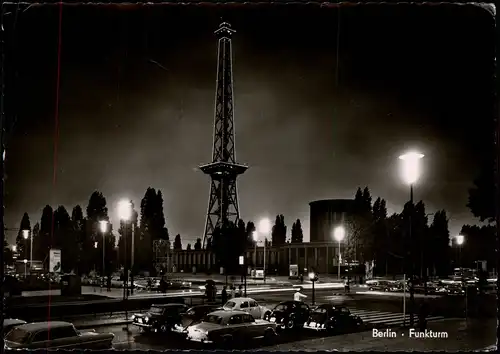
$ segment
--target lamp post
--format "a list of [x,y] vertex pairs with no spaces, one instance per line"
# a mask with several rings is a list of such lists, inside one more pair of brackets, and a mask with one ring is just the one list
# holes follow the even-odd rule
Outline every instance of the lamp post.
[[[125,249],[124,256],[125,256],[124,265],[124,300],[128,300],[128,271],[126,255],[127,253],[127,245],[126,238],[127,222],[131,219],[132,215],[132,205],[129,200],[123,199],[118,204],[118,214],[119,218],[123,221],[123,233]],[[128,307],[126,304],[125,307],[127,325],[122,329],[128,332],[129,331],[128,324]],[[132,251],[131,268],[133,265],[133,250],[134,246],[133,241],[133,226],[132,228]]]
[[253,231],[252,234],[252,238],[254,242],[254,247],[253,264],[254,276],[255,278],[257,263],[257,247],[258,235],[257,231]]
[[32,270],[33,252],[33,239],[32,234],[30,238],[30,230],[27,229],[22,231],[23,232],[23,236],[26,241],[29,237],[30,239],[30,274]]
[[247,288],[246,275],[244,264],[244,256],[239,256],[239,264],[242,269],[243,274],[244,278],[244,296],[246,297],[247,292]]
[[[459,262],[460,273],[462,277],[462,284],[464,284],[463,281],[463,273],[462,269],[461,252],[462,246],[465,241],[465,237],[462,235],[458,235],[454,237],[459,250]],[[467,284],[466,282],[464,287],[465,297],[465,322],[467,326],[468,309],[467,298],[467,291],[468,289]]]
[[264,236],[264,241],[263,239],[264,245],[263,265],[264,271],[264,284],[266,281],[266,253],[267,235],[270,233],[271,229],[271,223],[269,219],[267,218],[263,218],[259,223],[259,228],[258,226],[259,233],[263,234]]
[[126,235],[127,223],[131,220],[132,216],[132,203],[128,200],[123,199],[118,204],[118,212],[120,219],[124,221],[124,228],[123,237],[125,237],[125,285],[129,285],[128,284],[129,276],[129,271],[130,271],[130,288],[126,286],[127,290],[126,289],[127,297],[129,293],[133,295],[133,278],[134,256],[134,226],[131,222],[131,251],[130,270],[127,268],[126,255],[126,248],[127,250],[126,241]]
[[316,276],[315,272],[310,272],[309,274],[309,278],[312,283],[312,305],[316,304],[315,303],[315,286]]
[[107,229],[108,225],[108,221],[104,220],[100,220],[102,221],[99,221],[100,230],[102,234],[102,274],[103,280],[104,282],[105,270],[105,236]]
[[24,277],[26,280],[27,272],[27,261],[28,263],[27,259],[24,259]]
[[424,156],[423,154],[416,152],[409,152],[398,157],[402,162],[402,175],[404,182],[410,186],[410,204],[409,227],[410,254],[410,301],[411,305],[410,318],[410,326],[414,326],[414,309],[415,305],[414,298],[414,261],[411,249],[412,243],[412,228],[413,204],[413,186],[418,180],[420,176],[420,161]]
[[340,281],[341,271],[341,242],[345,237],[345,228],[342,226],[337,226],[334,230],[334,239],[339,242],[338,243],[338,278]]

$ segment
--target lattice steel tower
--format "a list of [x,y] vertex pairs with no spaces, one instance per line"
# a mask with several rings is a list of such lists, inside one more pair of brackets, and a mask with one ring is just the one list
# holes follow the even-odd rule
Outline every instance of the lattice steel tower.
[[234,31],[228,23],[223,22],[215,33],[218,39],[217,73],[213,143],[212,162],[208,164],[200,166],[201,171],[210,176],[211,180],[210,192],[206,222],[203,240],[203,248],[207,241],[212,235],[215,227],[221,226],[224,221],[231,221],[235,222],[240,218],[237,191],[237,176],[244,173],[249,167],[236,163],[234,118],[233,102],[232,51],[231,38]]

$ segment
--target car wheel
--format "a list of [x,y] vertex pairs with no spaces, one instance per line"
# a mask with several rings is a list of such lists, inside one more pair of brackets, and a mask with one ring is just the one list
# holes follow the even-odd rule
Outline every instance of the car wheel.
[[164,324],[162,326],[161,324],[160,330],[162,333],[166,333],[168,331],[168,327]]
[[232,335],[227,335],[222,337],[222,344],[224,348],[230,348],[232,347],[233,339]]
[[288,319],[286,323],[286,328],[289,329],[293,329],[295,326],[294,320],[292,319]]
[[373,291],[374,290],[371,286],[369,289],[369,291]]
[[333,323],[331,322],[330,322],[326,324],[326,328],[328,332],[333,332],[335,331],[335,327]]
[[265,313],[263,317],[263,319],[268,320],[269,320],[270,315],[270,311],[269,311],[265,312]]
[[267,343],[271,343],[274,339],[276,337],[276,333],[273,329],[269,328],[265,331],[264,336],[264,341]]

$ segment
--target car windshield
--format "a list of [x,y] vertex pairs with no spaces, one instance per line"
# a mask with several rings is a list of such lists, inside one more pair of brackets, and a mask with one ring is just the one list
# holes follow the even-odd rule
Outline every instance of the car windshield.
[[218,324],[221,324],[222,320],[222,317],[215,315],[207,315],[203,318],[203,322]]
[[10,341],[16,343],[21,343],[19,344],[25,343],[29,337],[30,333],[22,329],[18,328],[14,328],[9,332],[5,338],[5,340]]
[[155,314],[161,314],[163,313],[163,309],[160,307],[158,307],[152,306],[149,311],[150,313]]
[[234,308],[236,305],[237,304],[233,301],[228,301],[224,306],[224,307],[229,308]]
[[327,312],[326,308],[317,308],[312,311],[315,313],[325,313]]
[[275,310],[282,311],[286,311],[288,307],[288,305],[286,304],[279,304],[273,309]]

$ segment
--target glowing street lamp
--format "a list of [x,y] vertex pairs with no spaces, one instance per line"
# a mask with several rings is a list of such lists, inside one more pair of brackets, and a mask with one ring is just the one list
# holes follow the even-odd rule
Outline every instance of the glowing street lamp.
[[337,226],[334,230],[334,238],[338,243],[338,278],[340,281],[341,267],[341,242],[344,240],[345,236],[345,228],[342,226]]
[[[404,182],[410,186],[410,208],[409,237],[411,243],[412,233],[412,225],[413,203],[413,186],[419,179],[421,174],[420,167],[420,160],[425,156],[418,152],[413,151],[402,155],[398,157],[402,162],[402,177]],[[413,272],[413,258],[410,253],[410,258],[412,262],[410,269],[411,269],[410,280],[410,301],[412,305],[412,310],[410,313],[410,326],[413,326],[414,322],[413,310],[415,307],[413,285],[414,287]]]
[[121,220],[126,221],[130,220],[132,216],[132,205],[130,201],[125,199],[118,202],[118,215]]
[[17,251],[17,246],[15,245],[12,246],[12,251],[15,252]]
[[267,234],[268,236],[271,231],[272,227],[271,225],[271,221],[267,218],[263,218],[265,219],[261,219],[258,225],[258,232],[263,235],[264,235],[264,241],[263,239],[264,245],[263,264],[264,280],[264,284],[266,281],[266,252]]

